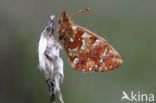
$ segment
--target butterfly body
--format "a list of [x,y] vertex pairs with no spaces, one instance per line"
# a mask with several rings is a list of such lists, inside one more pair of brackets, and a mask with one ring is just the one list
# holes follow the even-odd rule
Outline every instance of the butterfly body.
[[78,70],[86,72],[95,71],[106,71],[111,70],[117,67],[122,64],[122,59],[117,51],[104,39],[92,32],[78,25],[74,24],[71,20],[69,16],[67,16],[65,11],[64,10],[61,14],[60,19],[60,23],[58,27],[59,38],[60,42],[64,45],[65,51],[72,66],[75,70]]

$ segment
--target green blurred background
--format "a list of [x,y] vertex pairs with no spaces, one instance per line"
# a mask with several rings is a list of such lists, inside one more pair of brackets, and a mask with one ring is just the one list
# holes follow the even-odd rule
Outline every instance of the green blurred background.
[[64,67],[65,77],[64,82],[61,87],[65,103],[131,103],[126,101],[121,102],[122,92],[124,89],[129,95],[131,91],[145,93],[149,94],[150,93],[156,94],[156,66],[155,68],[156,60],[156,0],[1,0],[0,3],[0,74],[0,103],[49,103],[49,93],[43,73],[37,69],[38,63],[38,56],[37,51],[40,34],[47,24],[49,18],[52,14],[56,15],[56,20],[55,25],[57,26],[58,17],[62,10],[66,10],[69,14],[88,7],[92,9],[88,12],[73,16],[72,19],[75,23],[80,25],[96,33],[109,41],[120,54],[123,57],[124,61],[123,65],[119,68],[115,70],[107,72],[101,72],[83,73],[75,71],[71,68],[64,51],[63,51],[61,55],[64,61]]

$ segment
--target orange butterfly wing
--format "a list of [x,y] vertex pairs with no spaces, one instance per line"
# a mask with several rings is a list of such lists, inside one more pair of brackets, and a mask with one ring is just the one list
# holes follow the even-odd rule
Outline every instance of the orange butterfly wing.
[[100,37],[89,31],[88,30],[76,25],[74,25],[72,26],[73,30],[73,34],[71,34],[69,38],[68,36],[63,42],[65,49],[66,53],[71,64],[74,69],[77,70],[88,72],[93,71],[106,71],[111,70],[117,67],[121,64],[122,64],[122,60],[119,54],[118,53],[107,41]]
[[67,20],[62,22],[64,23],[60,24],[58,29],[59,37],[60,40],[64,46],[66,53],[71,64],[74,69],[86,72],[95,71],[106,71],[111,70],[121,65],[122,63],[122,59],[117,51],[105,40],[99,36],[88,30],[73,23],[72,22],[69,18],[70,17],[66,16],[65,12],[62,12],[62,20]]

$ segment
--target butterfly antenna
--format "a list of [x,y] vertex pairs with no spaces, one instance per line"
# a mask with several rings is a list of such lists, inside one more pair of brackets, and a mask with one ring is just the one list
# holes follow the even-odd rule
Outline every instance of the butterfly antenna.
[[89,9],[91,8],[87,8],[83,9],[74,13],[70,14],[69,16],[75,15],[83,12],[91,10]]

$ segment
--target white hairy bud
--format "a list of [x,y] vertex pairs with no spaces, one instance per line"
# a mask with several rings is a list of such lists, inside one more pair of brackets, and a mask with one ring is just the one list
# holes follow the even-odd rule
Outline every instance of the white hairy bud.
[[[54,91],[49,91],[52,92],[53,92],[54,96],[56,94],[59,98],[61,102],[62,103],[64,103],[62,98],[62,94],[61,93],[59,83],[60,85],[60,80],[63,80],[64,76],[63,65],[63,61],[61,57],[59,55],[62,48],[60,44],[54,39],[53,34],[53,32],[54,28],[53,30],[54,18],[56,16],[52,15],[50,18],[48,25],[41,34],[38,48],[39,60],[39,66],[40,70],[44,71],[46,79],[51,81],[54,85]],[[50,85],[52,84],[48,84],[48,86]],[[50,86],[49,88],[51,88]]]

